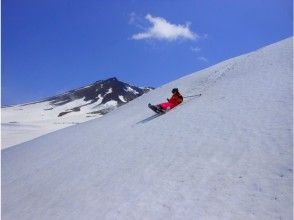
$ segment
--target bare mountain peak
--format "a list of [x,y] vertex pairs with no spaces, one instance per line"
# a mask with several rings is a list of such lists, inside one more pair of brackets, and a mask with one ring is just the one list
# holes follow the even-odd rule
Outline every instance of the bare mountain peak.
[[[50,105],[54,108],[58,106],[62,106],[66,107],[69,106],[67,110],[63,111],[58,114],[59,117],[68,114],[68,113],[80,111],[82,109],[91,107],[92,111],[87,112],[87,114],[104,114],[114,108],[124,104],[150,91],[150,87],[139,87],[130,85],[127,83],[120,81],[115,77],[112,77],[105,80],[99,80],[91,84],[75,89],[69,91],[62,94],[51,97],[39,102],[49,101]],[[109,110],[109,105],[112,107]],[[104,110],[107,108],[108,110]],[[99,109],[99,111],[96,110]]]
[[[28,103],[19,106],[29,106],[33,104],[44,103],[48,103],[48,106],[44,109],[40,109],[40,111],[46,110],[46,114],[57,107],[62,105],[62,109],[56,116],[60,117],[69,113],[76,112],[85,112],[86,117],[90,117],[87,114],[93,115],[98,114],[103,115],[115,108],[120,106],[148,92],[154,88],[150,87],[140,87],[134,86],[124,82],[120,81],[115,77],[112,77],[107,79],[95,81],[95,82],[88,85],[67,91],[61,94],[56,95],[39,101]],[[85,115],[80,116],[84,117]]]

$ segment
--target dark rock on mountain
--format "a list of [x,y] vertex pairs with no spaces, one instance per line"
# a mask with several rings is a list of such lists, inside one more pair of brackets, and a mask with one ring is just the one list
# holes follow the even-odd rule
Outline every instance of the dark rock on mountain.
[[[115,77],[105,80],[100,80],[88,86],[83,87],[73,90],[67,92],[60,95],[54,96],[42,101],[49,101],[52,106],[54,107],[65,105],[69,103],[78,99],[82,99],[85,103],[75,107],[59,113],[58,117],[60,117],[71,112],[79,111],[83,107],[97,102],[97,107],[101,106],[111,101],[115,101],[117,103],[115,107],[120,106],[136,98],[155,88],[150,87],[143,87],[145,88],[137,87],[120,81]],[[89,113],[96,114],[105,114],[113,109],[113,107],[106,107]],[[45,110],[50,110],[49,108]]]

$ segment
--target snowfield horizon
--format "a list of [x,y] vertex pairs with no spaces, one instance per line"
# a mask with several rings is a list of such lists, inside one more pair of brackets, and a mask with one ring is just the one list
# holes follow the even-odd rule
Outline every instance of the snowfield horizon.
[[[141,96],[100,118],[56,131],[27,142],[2,150],[2,219],[49,219],[198,219],[268,219],[293,219],[293,53],[293,37],[254,51],[225,61],[208,68],[175,80]],[[156,115],[147,107],[148,103],[156,104],[165,101],[174,87],[178,87],[183,96],[189,96],[182,104],[162,115]]]

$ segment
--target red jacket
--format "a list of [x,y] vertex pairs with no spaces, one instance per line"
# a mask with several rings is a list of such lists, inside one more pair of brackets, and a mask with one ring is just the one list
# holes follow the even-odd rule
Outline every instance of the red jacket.
[[172,95],[172,97],[167,101],[170,103],[174,105],[174,106],[178,105],[183,102],[183,98],[181,94],[180,93],[176,93]]

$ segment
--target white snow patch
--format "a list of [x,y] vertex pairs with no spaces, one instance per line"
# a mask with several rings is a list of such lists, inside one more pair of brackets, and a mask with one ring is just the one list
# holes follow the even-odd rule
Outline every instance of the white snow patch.
[[98,96],[98,99],[96,103],[95,101],[95,105],[98,105],[102,103],[103,99],[103,98],[100,93]]
[[130,92],[131,92],[137,95],[138,94],[140,93],[129,86],[127,86],[125,90],[124,88],[125,91]]
[[105,107],[116,107],[117,105],[117,101],[113,100],[109,101],[103,105],[105,105]]
[[112,91],[112,88],[109,88],[105,95],[112,93],[113,89]]
[[[58,106],[51,105],[49,101],[32,104],[22,106],[20,105],[4,108],[1,109],[1,130],[2,136],[1,149],[5,148],[28,141],[54,131],[70,126],[93,119],[93,117],[101,117],[101,115],[92,115],[92,118],[86,117],[86,113],[92,110],[92,109],[97,103],[97,102],[89,105],[90,101],[85,102],[83,98],[68,103],[64,105]],[[72,108],[83,105],[87,105],[80,108],[80,111],[75,112],[71,112],[58,118],[59,113],[67,111]],[[102,103],[102,97],[98,102],[98,104]],[[18,122],[16,123],[10,123],[12,122]]]
[[123,102],[127,102],[124,98],[123,96],[119,95],[119,99]]

